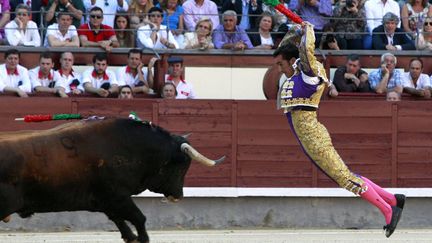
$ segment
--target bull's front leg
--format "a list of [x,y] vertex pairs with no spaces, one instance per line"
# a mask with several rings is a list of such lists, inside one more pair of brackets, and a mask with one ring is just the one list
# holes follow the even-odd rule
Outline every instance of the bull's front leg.
[[[117,200],[110,205],[109,210],[104,212],[117,226],[122,234],[122,238],[127,240],[127,242],[135,242],[134,239],[137,239],[139,243],[149,243],[149,238],[145,226],[146,218],[135,204],[131,198],[127,198],[122,200],[121,201]],[[131,222],[135,227],[139,236],[136,238],[124,221],[125,220]]]

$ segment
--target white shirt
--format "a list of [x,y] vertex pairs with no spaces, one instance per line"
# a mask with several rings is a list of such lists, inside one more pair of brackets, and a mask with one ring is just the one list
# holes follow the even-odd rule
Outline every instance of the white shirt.
[[428,75],[422,73],[417,81],[416,85],[414,85],[414,84],[411,77],[409,72],[405,72],[402,76],[402,86],[405,87],[414,88],[418,90],[419,90],[423,89],[427,87],[431,87],[431,85],[430,80]]
[[[193,87],[191,83],[187,83],[185,80],[181,80],[176,87],[177,94],[176,99],[194,99],[196,98],[195,93]],[[174,83],[169,79],[169,75],[165,75],[165,82],[170,82]]]
[[66,75],[62,73],[61,69],[55,71],[54,74],[55,87],[61,87],[65,89],[65,93],[71,93],[73,89],[78,89],[82,91],[84,91],[84,90],[81,79],[81,75],[78,73],[72,70],[71,74],[67,76]]
[[106,70],[104,76],[100,78],[94,76],[93,73],[94,69],[93,67],[84,71],[82,75],[82,81],[83,85],[86,83],[91,83],[94,88],[101,88],[101,86],[105,83],[109,83],[111,87],[112,84],[118,85],[118,84],[115,73],[114,72],[110,70]]
[[10,74],[10,75],[7,73],[6,64],[2,64],[1,66],[0,64],[0,92],[4,92],[5,87],[8,87],[19,88],[23,91],[29,93],[31,93],[31,82],[29,78],[28,70],[24,67],[20,65],[17,65],[17,75],[15,74]]
[[44,46],[46,47],[50,47],[49,41],[48,40],[48,36],[53,36],[60,41],[65,41],[72,40],[73,37],[78,37],[78,34],[75,26],[74,25],[70,25],[65,35],[62,34],[59,30],[58,24],[57,23],[51,24],[53,25],[48,26],[44,42]]
[[[391,12],[398,16],[400,20],[400,7],[398,3],[396,1],[392,0],[388,0],[385,4],[380,0],[367,0],[365,3],[365,10],[367,22],[367,27],[370,33],[372,33],[373,29],[377,27],[382,24],[382,18],[387,12]],[[400,27],[400,22],[398,26]]]
[[[32,88],[33,91],[34,89],[34,88],[38,86],[49,87],[49,85],[54,79],[54,71],[55,70],[51,69],[49,74],[48,77],[43,77],[42,79],[42,74],[39,73],[40,69],[40,68],[38,65],[37,67],[30,70],[29,71],[29,77],[31,82]],[[49,88],[54,88],[52,87],[51,87]]]
[[38,28],[35,22],[31,21],[32,20],[28,21],[25,32],[22,30],[18,30],[18,26],[16,22],[12,20],[5,27],[5,33],[7,41],[8,41],[9,45],[14,46],[21,45],[28,46],[32,46],[39,47],[41,44],[41,40]]
[[[139,81],[138,74],[136,74],[134,78],[130,72],[127,71],[129,70],[128,66],[124,66],[117,69],[116,77],[119,85],[128,85],[132,87],[136,87]],[[141,71],[142,70],[144,78],[144,82],[148,85],[147,77],[148,73],[147,67],[142,67]]]
[[[123,1],[123,7],[119,7],[117,0],[96,0],[95,4],[93,5],[91,4],[91,0],[84,0],[83,2],[87,13],[95,6],[100,7],[103,11],[103,16],[104,18],[102,24],[109,25],[107,26],[113,27],[114,25],[114,20],[116,13],[116,12],[120,11],[127,12],[128,10],[128,2],[124,0]],[[108,5],[104,4],[107,3]]]
[[167,27],[164,25],[160,25],[160,27],[157,33],[157,39],[155,44],[151,39],[151,35],[152,31],[150,27],[150,25],[143,25],[145,26],[141,26],[138,30],[137,39],[137,44],[139,48],[148,47],[146,48],[159,49],[167,49],[167,47],[160,42],[161,37],[166,39],[175,46],[175,50],[179,48],[179,45],[170,30],[167,31]]

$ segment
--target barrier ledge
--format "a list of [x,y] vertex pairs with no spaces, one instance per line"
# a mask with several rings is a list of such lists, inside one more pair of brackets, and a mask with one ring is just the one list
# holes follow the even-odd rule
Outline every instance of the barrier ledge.
[[[340,198],[349,197],[356,197],[355,195],[342,188],[252,188],[230,187],[186,187],[183,189],[184,197],[223,197],[227,198],[250,197],[342,197]],[[400,193],[404,194],[408,197],[412,197],[427,198],[432,197],[432,188],[387,188],[385,189],[392,193]],[[162,194],[146,191],[133,197],[163,197]]]

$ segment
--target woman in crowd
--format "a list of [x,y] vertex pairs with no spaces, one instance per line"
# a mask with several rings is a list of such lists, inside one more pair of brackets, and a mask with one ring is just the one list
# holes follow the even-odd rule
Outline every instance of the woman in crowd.
[[432,16],[432,5],[426,0],[408,0],[403,6],[401,11],[401,15],[402,25],[404,31],[409,33],[410,37],[415,40],[417,29],[420,29],[423,24],[423,19],[427,16]]
[[161,8],[163,11],[163,17],[162,24],[166,26],[171,30],[175,37],[178,43],[183,43],[183,32],[184,28],[183,9],[181,5],[179,5],[179,0],[163,0],[161,3]]
[[131,48],[135,47],[135,37],[134,39],[135,34],[135,30],[131,29],[129,17],[126,12],[118,12],[115,17],[114,22],[114,27],[117,38],[121,47],[127,48]]
[[340,32],[340,34],[337,34],[339,40],[341,40],[348,49],[360,50],[363,49],[362,35],[359,33],[364,32],[366,25],[366,16],[364,8],[360,0],[346,0],[345,3],[341,4],[333,10],[333,17],[335,18],[333,26],[334,26],[335,32]]
[[423,28],[416,41],[415,40],[417,50],[432,50],[432,18],[430,17],[429,17],[425,19],[423,23]]
[[185,33],[184,44],[184,48],[187,49],[201,49],[199,50],[213,49],[214,45],[212,41],[212,33],[213,25],[211,20],[207,18],[201,18],[197,23],[195,27],[195,32],[191,32]]
[[128,12],[130,15],[130,23],[133,29],[137,29],[140,27],[149,23],[148,15],[148,11],[153,7],[154,7],[152,0],[131,0],[130,6],[129,7]]
[[255,49],[273,49],[275,46],[275,35],[271,34],[271,32],[275,24],[275,20],[272,14],[268,12],[264,12],[260,17],[258,20],[258,29],[254,29],[250,31],[249,37]]

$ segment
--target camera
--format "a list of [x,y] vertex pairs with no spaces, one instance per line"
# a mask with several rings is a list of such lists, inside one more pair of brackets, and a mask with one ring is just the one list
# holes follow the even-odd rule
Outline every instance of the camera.
[[353,0],[346,0],[346,6],[349,8],[355,7],[354,6]]

